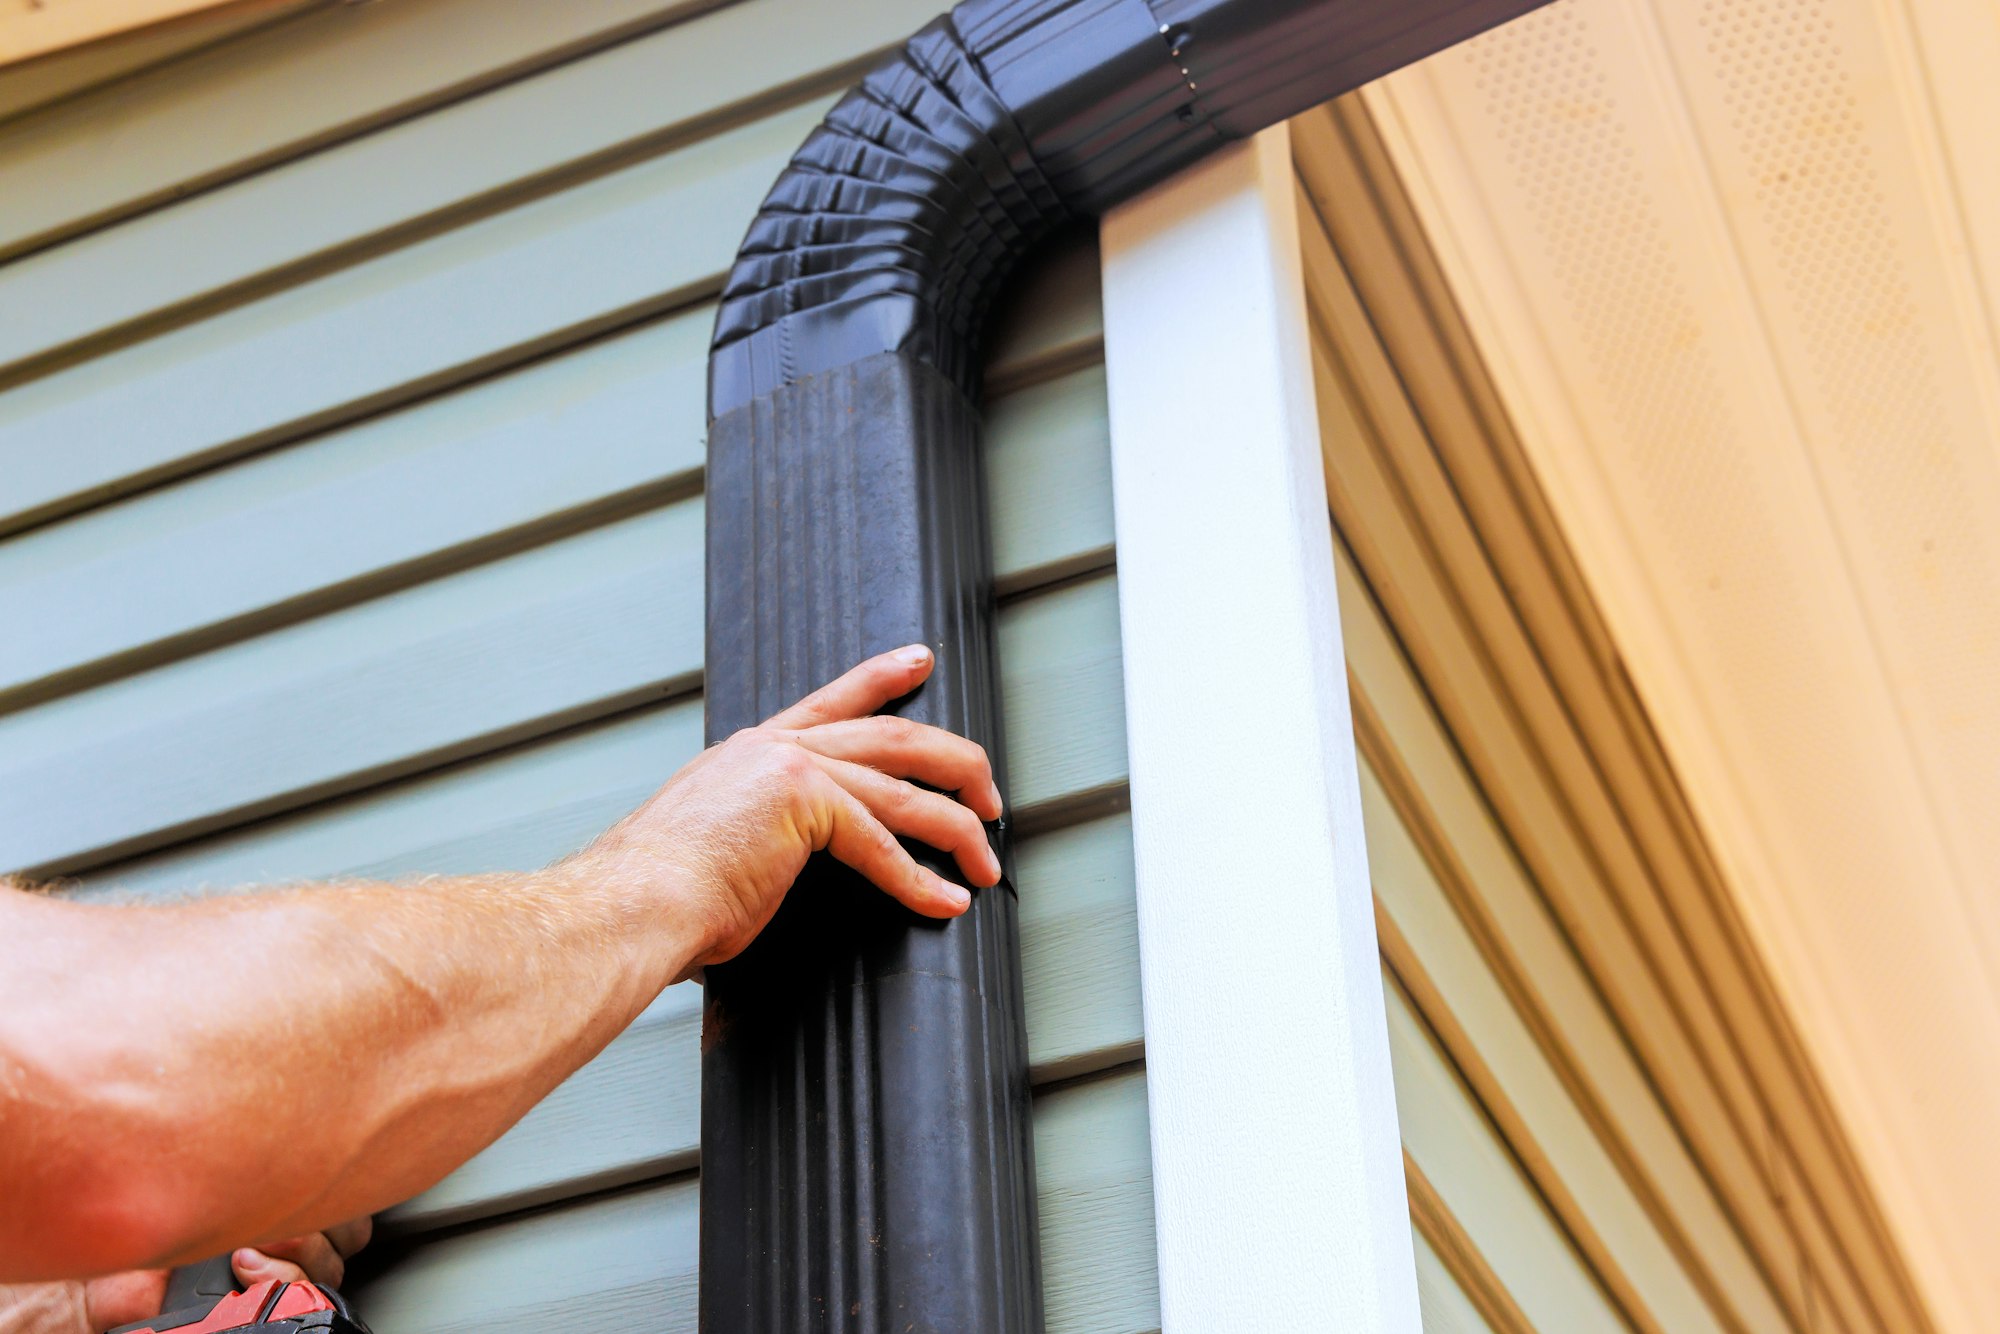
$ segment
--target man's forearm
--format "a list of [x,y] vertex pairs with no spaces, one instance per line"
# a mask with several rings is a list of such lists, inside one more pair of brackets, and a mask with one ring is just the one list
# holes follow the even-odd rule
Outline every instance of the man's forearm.
[[[253,1240],[291,1235],[381,1208],[425,1188],[505,1130],[574,1067],[605,1044],[689,963],[697,944],[642,899],[571,864],[534,874],[318,887],[152,908],[96,908],[0,889],[0,935],[37,942],[0,980],[0,1178],[17,1187],[0,1221],[0,1280],[100,1272],[180,1259]],[[71,1226],[48,1226],[52,1211],[63,1211]]]
[[230,1245],[306,1232],[383,1207],[425,1188],[501,1133],[557,1082],[608,1042],[671,979],[738,955],[770,920],[811,855],[829,852],[917,914],[946,919],[966,911],[971,892],[913,859],[904,838],[951,853],[967,886],[993,886],[1002,874],[984,823],[1002,817],[1002,800],[983,750],[938,728],[872,714],[920,686],[935,664],[929,648],[912,644],[874,657],[771,719],[704,750],[637,809],[569,861],[537,874],[314,888],[160,908],[93,908],[0,888],[0,1282],[75,1276],[185,1259]]

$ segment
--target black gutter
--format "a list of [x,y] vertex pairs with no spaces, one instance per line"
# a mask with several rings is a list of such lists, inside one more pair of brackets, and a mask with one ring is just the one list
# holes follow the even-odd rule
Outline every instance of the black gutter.
[[[724,291],[711,358],[708,493],[707,733],[711,743],[760,720],[868,654],[913,641],[938,650],[937,674],[898,710],[1002,750],[979,420],[980,337],[988,308],[1020,258],[1065,222],[1095,215],[1216,149],[1538,5],[1537,0],[970,0],[924,28],[851,91],[807,138],[758,211]],[[949,926],[918,920],[823,858],[810,866],[772,926],[738,962],[709,970],[703,1068],[701,1327],[710,1334],[789,1334],[836,1329],[899,1334],[1023,1334],[1043,1328],[1012,850],[1004,824],[993,834],[1009,875]],[[932,869],[956,878],[950,859],[920,852]]]

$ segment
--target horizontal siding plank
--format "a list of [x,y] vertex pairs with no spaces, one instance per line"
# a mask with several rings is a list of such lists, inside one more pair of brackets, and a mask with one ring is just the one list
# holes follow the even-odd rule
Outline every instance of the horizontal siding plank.
[[[1547,1040],[1561,1055],[1582,1099],[1587,1099],[1678,1230],[1754,1328],[1782,1327],[1786,1322],[1771,1316],[1773,1296],[1739,1230],[1722,1206],[1570,942],[1529,878],[1469,775],[1456,748],[1438,727],[1431,706],[1343,548],[1336,546],[1336,570],[1357,712],[1371,716],[1389,739],[1429,813],[1428,826],[1448,833],[1450,854],[1465,868],[1465,885],[1497,948],[1548,1028]],[[1394,893],[1402,886],[1387,882],[1377,890]],[[1452,970],[1434,967],[1441,979]]]
[[1517,1305],[1537,1329],[1624,1334],[1626,1327],[1489,1124],[1396,986],[1385,987],[1399,1120],[1405,1147]]
[[[698,1184],[685,1178],[451,1236],[419,1247],[385,1271],[354,1286],[352,1296],[378,1334],[543,1334],[547,1331],[695,1331]],[[1154,1273],[1150,1171],[1143,1072],[1133,1070],[1037,1095],[1034,1117],[1046,1293],[1051,1334],[1147,1334],[1160,1326]]]
[[1143,1033],[1139,980],[1134,859],[1129,815],[1119,813],[1024,838],[1017,856],[1029,1055],[1035,1078],[1045,1080],[1079,1076],[1142,1055]]
[[1084,224],[1048,239],[1022,268],[1010,274],[996,298],[986,331],[985,388],[990,398],[1047,375],[1048,369],[1103,362],[1103,338],[1100,254],[1093,225]]
[[[507,1134],[431,1190],[391,1212],[385,1221],[399,1231],[425,1230],[693,1168],[699,1159],[700,989],[688,983],[669,990],[602,1053],[562,1085]],[[1135,1059],[1142,1051],[1130,825],[1121,814],[1025,841],[1019,856],[1025,990],[1032,1078],[1038,1083],[1097,1071]]]
[[988,460],[989,502],[998,585],[1003,593],[1075,571],[1102,567],[1111,561],[1113,542],[1108,410],[1103,366],[1098,364],[1020,390],[993,401],[987,409],[984,432]]
[[1422,1328],[1425,1334],[1489,1334],[1491,1327],[1432,1246],[1419,1232],[1413,1235]]
[[0,268],[0,368],[397,229],[588,159],[624,154],[713,131],[718,120],[743,119],[802,81],[832,90],[856,59],[899,39],[935,13],[934,0],[852,0],[836,7],[783,0],[746,0],[230,184]]
[[[1513,1141],[1516,1155],[1534,1155],[1531,1171],[1555,1181],[1627,1278],[1660,1328],[1678,1332],[1721,1329],[1686,1268],[1564,1087],[1424,863],[1371,768],[1364,762],[1361,775],[1371,879],[1378,899],[1418,959],[1449,1015],[1522,1123],[1528,1142]],[[1750,1308],[1767,1321],[1750,1327],[1782,1328],[1783,1320],[1765,1292],[1762,1306]]]
[[574,851],[649,795],[703,746],[702,699],[690,696],[520,745],[408,780],[392,783],[87,873],[77,879],[74,892],[86,898],[144,899],[242,886],[344,878],[392,879],[424,873],[467,874],[540,866]]
[[1114,574],[1100,574],[1004,604],[999,615],[998,637],[1006,766],[1014,819],[1024,827],[1044,826],[1084,803],[1123,792],[1128,772],[1117,586]]
[[69,866],[117,850],[184,836],[495,746],[527,733],[689,689],[698,679],[702,629],[701,515],[699,498],[0,719],[0,789],[34,795],[0,810],[0,863]]
[[126,83],[66,103],[7,127],[0,139],[0,197],[11,201],[0,227],[0,257],[119,214],[185,193],[563,58],[628,32],[713,9],[715,0],[473,0],[427,0],[413,4],[332,6],[270,31],[250,35]]
[[[154,896],[196,889],[354,876],[390,878],[427,872],[468,873],[536,866],[565,855],[634,807],[701,747],[701,700],[685,698],[411,778],[82,875],[79,891],[88,896]],[[1059,605],[1014,604],[1002,616],[1002,671],[1011,793],[1016,813],[1063,806],[1079,794],[1121,790],[1126,772],[1114,581],[1107,577],[1047,595]]]
[[824,111],[817,104],[792,110],[18,387],[0,398],[0,531],[126,491],[158,478],[391,406],[610,326],[684,304],[713,288],[741,238],[744,223],[797,143]]
[[[363,590],[396,570],[411,578],[444,555],[577,516],[697,487],[704,456],[705,362],[713,309],[706,304],[637,330],[310,441],[261,455],[0,543],[0,622],[25,631],[0,642],[0,709],[166,659],[233,629],[237,634],[281,618],[286,607],[309,610],[343,588]],[[997,564],[1010,590],[1109,562],[1111,535],[1106,414],[1101,368],[1086,367],[998,398],[989,408],[987,440]]]
[[397,1263],[344,1284],[344,1291],[376,1334],[542,1334],[599,1330],[696,1334],[699,1184],[684,1178],[442,1239],[398,1257]]
[[[1737,1032],[1717,1003],[1717,981],[1688,950],[1689,936],[1662,896],[1675,875],[1652,863],[1634,837],[1633,815],[1610,799],[1602,757],[1591,754],[1540,649],[1523,639],[1513,595],[1488,568],[1481,544],[1464,530],[1447,543],[1409,518],[1410,496],[1433,492],[1439,514],[1456,515],[1455,484],[1438,474],[1428,445],[1415,455],[1431,472],[1417,491],[1373,446],[1365,415],[1324,346],[1315,346],[1330,503],[1361,568],[1373,577],[1373,590],[1502,825],[1502,832],[1550,905],[1673,1116],[1770,1278],[1789,1290],[1781,1298],[1797,1324],[1809,1305],[1793,1252],[1800,1241],[1835,1294],[1834,1309],[1851,1314],[1868,1305],[1818,1202],[1779,1184],[1786,1161],[1815,1140],[1774,1132],[1768,1116],[1790,1081],[1759,1089]],[[1471,587],[1454,584],[1438,553],[1450,547],[1467,556],[1461,572],[1478,575]],[[1782,1195],[1803,1205],[1790,1212],[1776,1205]],[[1584,690],[1599,689],[1598,659]],[[1777,1074],[1784,1064],[1775,1056],[1763,1066]]]
[[186,650],[185,641],[334,589],[563,514],[698,480],[703,457],[705,360],[712,309],[704,308],[294,448],[280,450],[0,543],[0,622],[31,630],[0,643],[0,707],[35,686],[124,658]]
[[1041,1245],[1048,1334],[1156,1334],[1160,1326],[1147,1096],[1143,1070],[1133,1070],[1039,1094],[1034,1109]]
[[[702,627],[700,502],[696,499],[0,720],[0,789],[28,795],[0,809],[0,864],[64,870],[290,807],[689,688],[698,677]],[[1000,645],[1012,794],[1018,813],[1117,787],[1126,773],[1115,579],[1102,575],[1012,603],[1000,613]]]

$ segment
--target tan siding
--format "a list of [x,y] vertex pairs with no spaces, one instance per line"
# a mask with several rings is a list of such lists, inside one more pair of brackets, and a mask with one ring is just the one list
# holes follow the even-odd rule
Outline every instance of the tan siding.
[[[1637,1330],[1869,1328],[1852,1287],[1830,1306],[1800,1283],[1801,1235],[1823,1224],[1788,1211],[1766,1182],[1764,1129],[1733,1114],[1767,1095],[1758,1080],[1787,1077],[1782,1063],[1754,1070],[1738,1057],[1746,1034],[1715,996],[1756,980],[1717,976],[1726,952],[1693,950],[1658,885],[1690,872],[1680,829],[1607,678],[1580,582],[1547,536],[1532,479],[1514,467],[1504,426],[1427,259],[1371,146],[1367,124],[1348,103],[1306,115],[1295,126],[1316,379],[1357,723],[1366,762],[1370,849],[1389,968],[1401,992],[1519,1167],[1521,1185],[1566,1239],[1570,1264],[1610,1300],[1621,1322]],[[1481,1252],[1510,1238],[1467,1218],[1464,1230]],[[1491,1264],[1513,1295],[1529,1306],[1504,1264]],[[1428,1177],[1441,1195],[1454,1184],[1433,1170]]]

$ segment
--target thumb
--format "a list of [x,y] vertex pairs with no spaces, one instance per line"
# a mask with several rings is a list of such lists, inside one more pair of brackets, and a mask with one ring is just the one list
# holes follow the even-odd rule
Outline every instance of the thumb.
[[307,1277],[302,1267],[290,1260],[277,1258],[255,1249],[242,1248],[232,1254],[232,1266],[239,1281],[247,1287],[268,1280],[291,1282],[306,1281]]
[[304,1236],[253,1248],[239,1249],[231,1258],[238,1276],[251,1283],[274,1279],[290,1282],[308,1281],[336,1288],[345,1277],[344,1257],[325,1233],[311,1233]]

